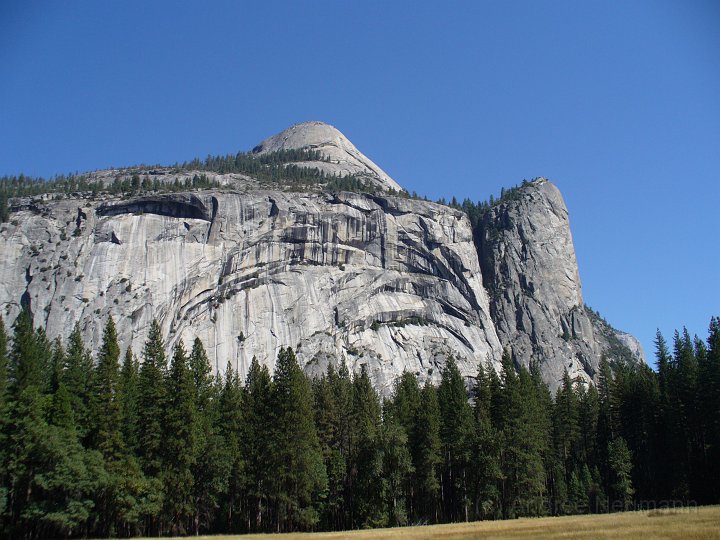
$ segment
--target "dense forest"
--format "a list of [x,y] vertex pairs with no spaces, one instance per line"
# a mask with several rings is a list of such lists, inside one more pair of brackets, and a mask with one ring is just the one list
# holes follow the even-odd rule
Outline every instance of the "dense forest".
[[676,332],[672,352],[661,334],[656,335],[657,372],[644,365],[603,362],[597,387],[580,384],[567,378],[553,397],[535,370],[517,369],[506,353],[500,373],[481,364],[476,377],[465,381],[452,360],[444,368],[439,386],[421,385],[414,374],[406,373],[397,381],[391,398],[381,400],[365,370],[351,374],[344,364],[329,367],[325,375],[312,381],[302,371],[291,348],[280,350],[273,376],[255,360],[243,382],[229,365],[225,373],[214,377],[202,343],[197,339],[188,351],[181,342],[171,352],[164,349],[159,325],[154,321],[140,361],[131,352],[121,355],[113,319],[106,320],[101,349],[93,355],[84,345],[77,324],[66,342],[50,342],[42,329],[34,329],[31,315],[23,310],[10,331],[0,322],[0,503],[2,535],[7,538],[94,537],[264,531],[327,530],[610,511],[668,505],[718,503],[720,495],[720,319],[712,318],[707,341]]

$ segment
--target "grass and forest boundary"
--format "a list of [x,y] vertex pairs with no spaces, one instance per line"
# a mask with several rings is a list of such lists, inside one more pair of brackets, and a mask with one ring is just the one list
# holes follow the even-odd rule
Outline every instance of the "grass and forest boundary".
[[425,539],[450,539],[454,540],[475,539],[539,539],[562,538],[585,539],[677,539],[688,540],[720,538],[720,506],[702,506],[698,507],[674,508],[594,515],[531,518],[409,527],[318,533],[261,534],[226,536],[203,536],[195,538],[210,540],[254,540],[259,539],[306,540],[315,539],[324,540]]

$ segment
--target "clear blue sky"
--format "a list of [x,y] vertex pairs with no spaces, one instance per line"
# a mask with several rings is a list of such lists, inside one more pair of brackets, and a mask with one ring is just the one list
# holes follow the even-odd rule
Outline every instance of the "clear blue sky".
[[682,325],[705,339],[710,315],[720,315],[720,1],[555,2],[551,1],[439,2],[399,1],[254,2],[100,1],[43,2],[4,0],[0,4],[0,174],[43,175],[141,163],[165,163],[252,148],[258,141],[294,123],[317,118],[335,125],[404,187],[435,198],[442,196],[480,200],[524,179],[544,175],[560,186],[569,208],[586,301],[616,326],[638,336],[652,359],[654,332],[658,326],[668,339]]

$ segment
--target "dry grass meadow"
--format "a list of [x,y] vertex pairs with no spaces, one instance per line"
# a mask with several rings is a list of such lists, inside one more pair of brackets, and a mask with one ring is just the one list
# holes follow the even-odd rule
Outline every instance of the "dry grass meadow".
[[689,540],[713,538],[720,539],[720,505],[696,508],[654,511],[643,511],[612,514],[540,518],[530,518],[502,521],[468,523],[328,533],[305,533],[274,535],[214,536],[200,537],[206,540],[342,540],[367,540],[386,539],[407,540],[446,539],[450,540],[479,539],[544,539],[557,538],[580,539],[668,539]]

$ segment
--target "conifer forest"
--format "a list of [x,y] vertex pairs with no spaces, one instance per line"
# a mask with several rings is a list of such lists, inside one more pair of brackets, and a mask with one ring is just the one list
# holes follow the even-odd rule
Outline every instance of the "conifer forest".
[[231,367],[214,377],[201,340],[165,351],[158,322],[154,322],[140,359],[119,349],[114,321],[107,319],[100,351],[87,351],[77,324],[66,341],[49,341],[43,330],[34,328],[30,312],[23,311],[10,329],[0,323],[0,533],[7,538],[66,538],[337,530],[549,515],[609,512],[666,505],[718,503],[720,493],[720,319],[712,318],[706,341],[677,331],[670,346],[658,331],[656,342],[656,370],[636,363],[601,364],[597,387],[578,384],[566,376],[556,396],[542,383],[536,370],[517,369],[506,353],[501,373],[479,364],[476,378],[465,380],[451,360],[444,368],[439,386],[421,385],[413,373],[403,374],[389,399],[380,399],[365,369],[351,374],[344,364],[331,365],[323,376],[312,380],[303,373],[291,348],[280,350],[273,375],[254,360],[244,381]]

